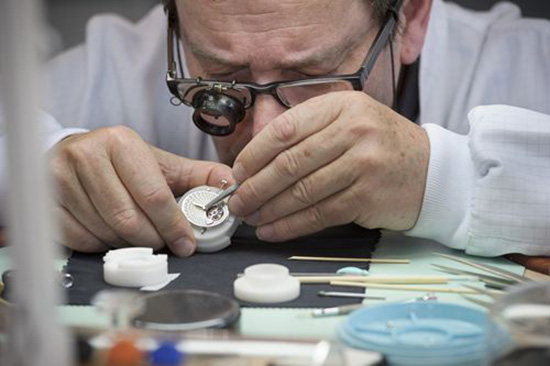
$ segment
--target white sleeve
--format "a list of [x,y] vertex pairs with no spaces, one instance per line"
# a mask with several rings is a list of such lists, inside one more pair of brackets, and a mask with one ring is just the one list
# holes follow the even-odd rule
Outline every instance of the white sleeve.
[[509,253],[521,253],[531,255],[550,255],[550,116],[519,108],[501,105],[475,107],[469,114],[470,130],[469,136],[460,135],[433,124],[424,124],[430,140],[431,150],[425,195],[421,212],[415,227],[405,234],[412,236],[433,239],[453,248],[462,249],[470,254],[486,256],[497,256]]
[[[10,123],[5,120],[5,116],[0,105],[0,124],[1,128],[0,139],[0,226],[5,226],[7,218],[6,216],[6,212],[8,205],[8,196],[9,192],[8,181],[9,181],[8,176],[7,138],[5,134],[5,123]],[[42,129],[44,141],[44,146],[47,151],[50,148],[67,136],[88,131],[86,129],[78,128],[64,128],[49,114],[43,112],[39,114],[39,122]]]

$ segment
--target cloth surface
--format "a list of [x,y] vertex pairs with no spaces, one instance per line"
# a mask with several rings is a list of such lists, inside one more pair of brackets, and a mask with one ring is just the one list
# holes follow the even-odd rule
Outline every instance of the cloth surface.
[[[522,19],[518,7],[505,3],[497,5],[490,12],[473,12],[439,0],[434,0],[427,35],[422,52],[419,78],[420,114],[418,121],[427,131],[431,146],[430,166],[422,210],[418,222],[408,235],[436,240],[449,246],[479,255],[492,256],[515,252],[533,255],[550,255],[550,211],[540,207],[550,207],[550,196],[539,188],[548,186],[550,134],[546,133],[548,118],[534,116],[527,109],[550,115],[550,21]],[[47,94],[50,100],[45,109],[54,117],[46,120],[48,141],[50,146],[70,132],[123,124],[137,131],[146,141],[170,152],[196,159],[218,160],[211,138],[193,126],[190,108],[169,105],[170,95],[164,82],[166,67],[166,18],[158,6],[135,25],[113,15],[95,17],[88,23],[86,44],[63,54],[49,64],[47,73],[50,89]],[[0,218],[2,222],[8,193],[4,156],[0,160]],[[510,113],[497,103],[523,108]],[[4,154],[5,135],[0,137],[0,154]],[[490,162],[497,162],[493,169],[486,169]],[[503,233],[514,232],[511,241]],[[505,172],[506,179],[499,179],[500,172]],[[477,105],[476,113],[467,114]]]
[[[180,277],[160,291],[167,291],[175,289],[197,289],[214,292],[233,298],[233,283],[238,273],[242,273],[247,266],[260,263],[277,263],[288,267],[291,272],[333,272],[342,267],[350,265],[357,265],[363,268],[368,268],[368,264],[328,262],[290,261],[286,259],[293,255],[363,257],[370,257],[380,237],[379,230],[366,230],[354,225],[350,225],[329,229],[316,235],[284,243],[270,243],[262,242],[253,237],[253,230],[243,224],[236,232],[229,247],[217,253],[197,253],[187,258],[180,258],[170,255],[168,261],[169,273],[181,273]],[[115,289],[103,281],[102,254],[87,254],[74,252],[64,270],[74,277],[74,285],[67,291],[68,305],[89,305],[92,298],[98,291],[105,289]],[[301,296],[294,301],[271,305],[260,304],[264,307],[328,307],[361,302],[361,299],[322,297],[317,296],[317,291],[330,289],[329,285],[308,285],[301,285]],[[362,293],[365,289],[345,287],[344,291]]]

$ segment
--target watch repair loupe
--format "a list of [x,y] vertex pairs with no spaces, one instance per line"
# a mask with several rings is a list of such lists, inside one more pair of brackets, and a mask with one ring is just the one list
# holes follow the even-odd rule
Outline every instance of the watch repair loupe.
[[192,118],[195,125],[201,130],[209,134],[219,136],[225,136],[230,134],[235,130],[236,124],[244,119],[246,112],[245,102],[246,98],[244,95],[239,98],[240,91],[231,89],[231,95],[227,88],[215,85],[194,93],[191,104],[195,110]]

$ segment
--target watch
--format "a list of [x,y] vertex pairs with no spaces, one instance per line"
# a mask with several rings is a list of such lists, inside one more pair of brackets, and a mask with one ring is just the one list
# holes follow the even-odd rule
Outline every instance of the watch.
[[179,202],[180,207],[184,215],[192,226],[197,245],[197,252],[215,252],[223,249],[231,244],[231,237],[234,233],[242,221],[230,212],[227,205],[227,199],[223,200],[209,209],[205,211],[204,206],[218,195],[222,190],[218,188],[209,186],[200,186],[190,190],[182,196]]

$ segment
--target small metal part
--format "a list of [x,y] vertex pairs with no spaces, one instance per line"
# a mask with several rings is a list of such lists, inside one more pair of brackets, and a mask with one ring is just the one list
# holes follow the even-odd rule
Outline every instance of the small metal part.
[[194,202],[192,204],[196,207],[202,210],[206,211],[206,209],[204,205]]
[[68,273],[64,272],[61,272],[60,275],[59,279],[61,284],[64,288],[70,288],[72,287],[74,283],[74,279],[72,275]]
[[222,206],[223,205],[216,205],[206,211],[206,215],[207,217],[206,224],[211,225],[218,221],[222,219],[224,215],[224,210]]
[[430,301],[438,301],[438,297],[434,294],[436,293],[429,292],[423,295],[423,296],[405,299],[396,302],[405,303],[423,302]]
[[342,315],[346,315],[354,311],[362,308],[367,305],[360,303],[358,304],[342,305],[342,306],[327,308],[318,309],[314,309],[311,313],[313,317],[324,317]]
[[218,188],[222,189],[225,189],[226,185],[227,187],[228,181],[226,179],[222,179],[220,182],[220,187]]

